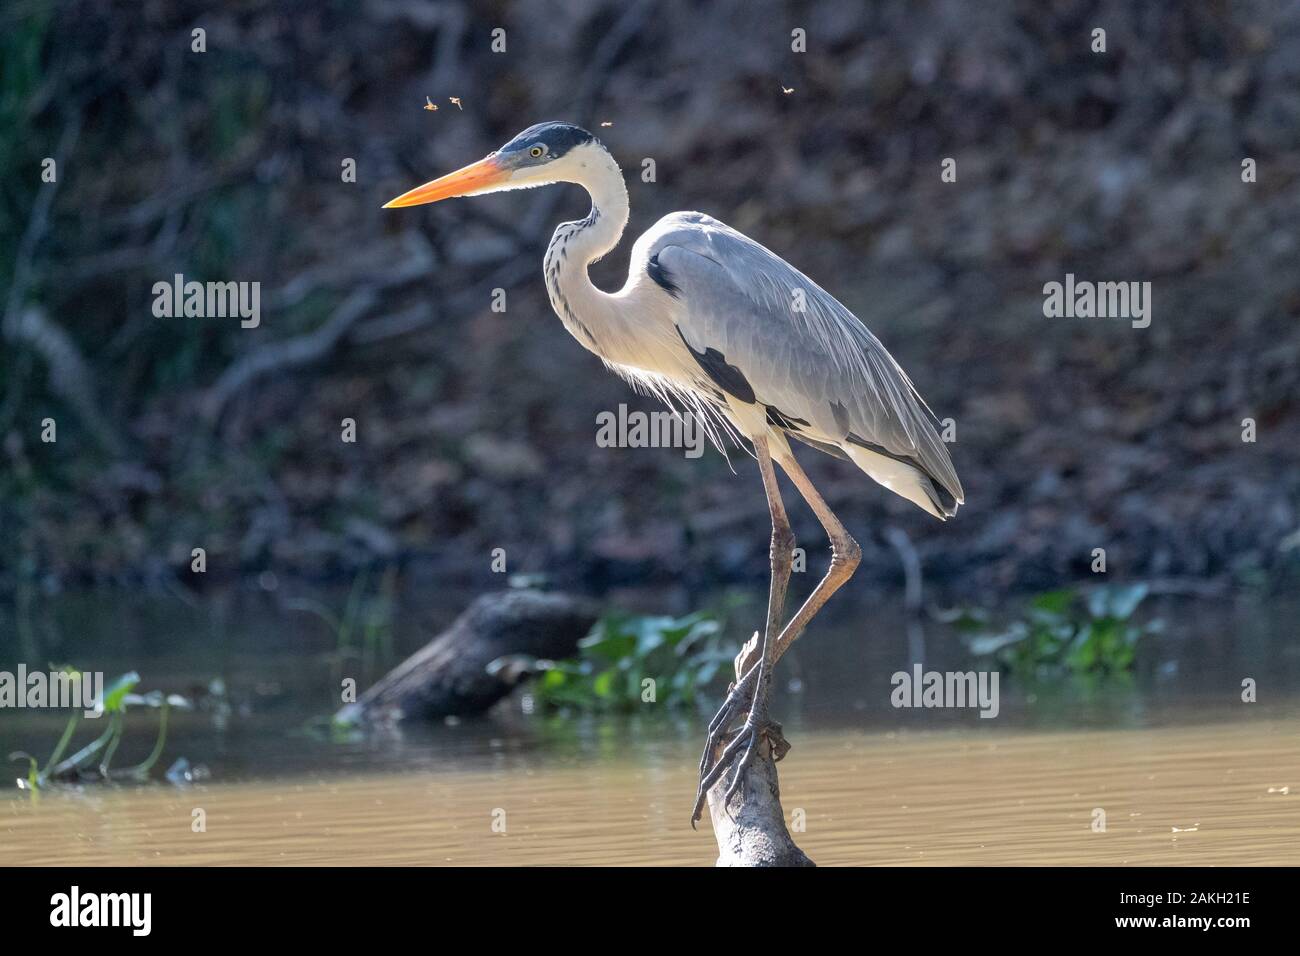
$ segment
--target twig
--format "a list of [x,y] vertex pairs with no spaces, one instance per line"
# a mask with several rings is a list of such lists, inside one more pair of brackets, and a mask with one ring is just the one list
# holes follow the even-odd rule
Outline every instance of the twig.
[[910,613],[918,615],[922,608],[922,574],[920,558],[908,535],[899,527],[887,527],[883,533],[885,538],[898,553],[903,569],[905,581],[905,606]]
[[[45,188],[39,190],[25,230],[16,253],[12,281],[5,312],[6,325],[18,311],[27,290],[35,250],[47,230],[52,205],[62,180],[56,175],[55,180]],[[66,160],[80,134],[81,120],[79,113],[72,116],[65,128],[56,151],[56,170],[63,170],[66,176]]]
[[626,8],[622,15],[602,38],[591,54],[588,67],[581,82],[581,90],[577,98],[577,112],[580,122],[589,125],[599,93],[605,88],[616,61],[627,45],[637,34],[659,4],[659,0],[641,0]]
[[418,304],[393,315],[375,319],[353,329],[348,336],[349,341],[362,346],[409,334],[433,323],[439,316],[448,312],[458,313],[487,301],[488,293],[492,288],[512,286],[534,272],[535,264],[530,260],[515,257],[502,260],[494,271],[478,284],[457,294],[437,307]]
[[[66,162],[79,136],[82,121],[79,113],[74,113],[65,126],[56,151],[56,170],[61,171],[45,188],[39,190],[15,256],[12,280],[3,317],[0,321],[0,335],[11,344],[25,346],[44,360],[49,369],[50,388],[70,404],[100,444],[114,454],[121,451],[124,444],[100,411],[92,388],[93,375],[74,340],[42,309],[25,301],[32,274],[36,250],[48,230],[52,208],[61,180],[60,175],[66,175]],[[17,409],[30,367],[28,362],[15,377],[0,413],[0,431],[4,430]]]
[[11,343],[25,345],[43,358],[49,370],[48,379],[51,389],[73,408],[95,438],[104,448],[116,454],[123,450],[123,442],[102,414],[91,385],[93,373],[71,337],[37,306],[30,306],[4,318],[4,338]]
[[264,346],[238,360],[225,370],[208,392],[203,401],[203,413],[210,422],[217,420],[230,400],[253,381],[272,372],[301,367],[322,359],[331,352],[355,323],[376,304],[377,296],[371,287],[363,287],[350,295],[320,327],[296,337]]
[[[414,230],[407,230],[393,240],[378,244],[356,256],[350,257],[343,263],[329,262],[305,269],[265,296],[264,307],[271,310],[284,310],[299,304],[312,294],[323,289],[346,288],[361,282],[373,289],[380,290],[418,280],[426,276],[435,263],[435,254],[424,237]],[[383,272],[383,267],[396,263],[395,267]]]

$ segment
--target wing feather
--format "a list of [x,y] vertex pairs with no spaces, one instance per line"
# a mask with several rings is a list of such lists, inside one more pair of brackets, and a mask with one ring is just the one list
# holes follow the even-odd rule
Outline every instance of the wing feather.
[[745,376],[759,402],[778,408],[782,415],[808,421],[810,437],[842,446],[855,445],[882,450],[889,457],[912,462],[961,503],[965,498],[947,449],[934,428],[934,417],[901,367],[857,317],[821,287],[768,249],[712,218],[698,213],[677,213],[660,223],[649,253],[680,291],[679,332],[695,353],[713,350]]

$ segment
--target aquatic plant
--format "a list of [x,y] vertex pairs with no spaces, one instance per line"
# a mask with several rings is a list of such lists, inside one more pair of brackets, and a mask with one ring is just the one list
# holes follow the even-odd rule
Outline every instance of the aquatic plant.
[[[107,727],[99,736],[69,757],[64,757],[83,714],[75,710],[43,768],[35,757],[25,751],[12,752],[8,757],[15,762],[27,762],[27,774],[18,780],[19,787],[36,793],[55,782],[124,779],[145,780],[161,756],[166,742],[169,708],[174,707],[189,709],[191,703],[183,696],[155,691],[144,694],[133,693],[141,678],[135,671],[119,676],[105,688],[98,708],[100,719],[107,718]],[[111,763],[124,733],[127,710],[133,706],[159,710],[158,734],[150,754],[140,764],[121,770],[111,770]],[[62,671],[80,678],[80,672],[64,667]]]
[[[610,615],[599,620],[590,634],[580,642],[577,658],[557,661],[532,660],[527,663],[538,675],[531,689],[536,702],[547,708],[612,711],[631,710],[652,702],[677,707],[692,704],[725,666],[727,674],[739,646],[723,638],[721,621],[707,612],[699,612],[682,617]],[[494,662],[494,666],[519,666],[518,658]]]
[[1047,591],[1032,598],[1019,616],[1000,629],[990,630],[987,612],[978,609],[962,611],[954,620],[973,655],[992,659],[1013,676],[1048,678],[1066,675],[1110,675],[1131,670],[1140,638],[1161,629],[1158,619],[1137,624],[1132,618],[1150,590],[1142,583],[1126,586],[1102,586],[1085,595],[1071,588]]
[[363,571],[355,577],[341,613],[337,614],[327,605],[313,598],[301,597],[286,599],[285,608],[313,615],[326,625],[334,637],[335,647],[330,657],[337,679],[348,661],[360,661],[363,676],[372,674],[380,664],[393,658],[393,618],[397,571],[396,567],[389,567],[382,576],[377,587],[371,590],[368,571]]

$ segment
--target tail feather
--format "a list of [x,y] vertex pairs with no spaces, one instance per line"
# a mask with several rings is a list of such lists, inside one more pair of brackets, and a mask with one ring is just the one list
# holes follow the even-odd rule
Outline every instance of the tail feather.
[[910,501],[941,520],[954,516],[963,499],[955,496],[930,476],[910,463],[885,456],[853,444],[846,444],[839,446],[853,462],[879,484]]

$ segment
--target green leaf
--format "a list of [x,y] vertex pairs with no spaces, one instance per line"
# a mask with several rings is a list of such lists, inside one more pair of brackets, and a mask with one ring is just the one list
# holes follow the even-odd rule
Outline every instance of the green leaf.
[[546,671],[541,675],[540,683],[540,687],[543,692],[557,689],[564,686],[569,681],[569,675],[562,669],[557,667]]
[[[661,702],[676,706],[691,702],[698,686],[717,673],[724,662],[731,662],[737,649],[723,644],[721,623],[709,614],[699,612],[682,617],[609,615],[600,621],[579,644],[578,657],[552,665],[570,676],[562,685],[549,678],[550,671],[538,678],[534,688],[541,703],[555,708],[574,707],[589,709],[631,709],[639,706],[643,680],[652,675],[659,690]],[[701,680],[700,671],[707,663],[707,676]]]
[[579,642],[579,649],[584,657],[597,657],[609,661],[616,661],[631,654],[636,646],[636,635],[624,629],[625,622],[613,618],[600,621],[590,634]]
[[1120,587],[1110,586],[1093,589],[1083,601],[1069,588],[1042,593],[1029,601],[1020,617],[998,633],[981,628],[964,640],[974,655],[994,658],[1011,673],[1025,677],[1052,679],[1070,674],[1092,680],[1102,676],[1127,674],[1134,662],[1137,643],[1143,635],[1157,632],[1155,622],[1140,626],[1129,623],[1129,619],[1150,590],[1144,583]]
[[1056,615],[1062,615],[1069,611],[1075,600],[1075,593],[1069,589],[1060,589],[1039,594],[1030,601],[1030,608]]
[[113,713],[118,711],[124,706],[127,696],[140,681],[140,675],[136,672],[132,671],[118,677],[104,690],[102,706],[105,713]]
[[670,629],[664,626],[665,619],[644,619],[636,629],[636,633],[634,653],[639,657],[644,658],[660,647],[670,643]]

